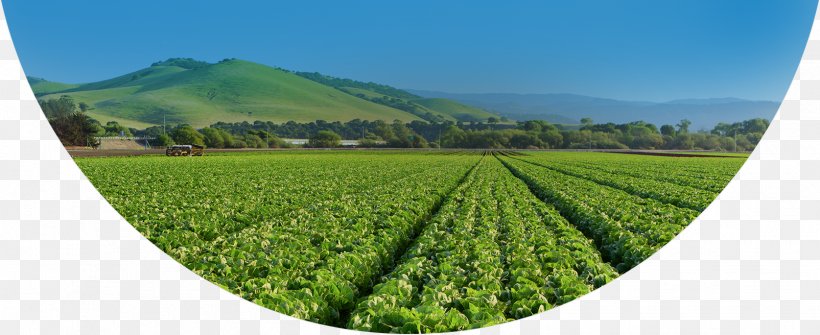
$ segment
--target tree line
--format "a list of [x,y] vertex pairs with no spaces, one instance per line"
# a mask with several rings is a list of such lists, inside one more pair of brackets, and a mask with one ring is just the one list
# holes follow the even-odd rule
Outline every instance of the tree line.
[[320,147],[340,146],[341,140],[359,140],[362,147],[418,148],[535,149],[647,149],[749,151],[755,147],[769,125],[769,121],[757,118],[734,123],[720,123],[710,130],[690,131],[691,121],[683,120],[674,125],[656,125],[640,121],[621,124],[609,123],[595,123],[589,118],[582,119],[580,125],[561,125],[539,120],[522,121],[515,124],[501,124],[493,122],[434,122],[414,121],[407,123],[396,120],[392,122],[361,120],[357,119],[346,122],[317,120],[313,122],[299,123],[293,121],[278,123],[262,121],[230,123],[220,122],[198,129],[186,124],[179,124],[172,127],[154,126],[143,129],[127,128],[113,121],[102,124],[85,114],[91,107],[83,103],[75,103],[68,95],[57,99],[41,100],[40,105],[62,143],[67,146],[96,146],[95,138],[107,136],[142,136],[156,138],[150,142],[154,146],[166,146],[176,144],[198,144],[213,148],[270,148],[293,147],[282,138],[309,139],[307,146]]

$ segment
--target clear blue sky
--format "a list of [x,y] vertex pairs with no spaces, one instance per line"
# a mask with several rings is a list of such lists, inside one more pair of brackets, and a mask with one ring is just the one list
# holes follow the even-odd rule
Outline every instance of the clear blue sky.
[[210,61],[233,57],[299,71],[311,71],[401,87],[462,93],[572,93],[623,99],[660,101],[682,98],[734,97],[780,101],[786,90],[801,56],[815,11],[817,0],[739,0],[453,1],[374,1],[152,0],[130,1],[94,0],[7,0],[3,2],[13,38],[27,74],[62,82],[86,82],[111,78],[170,57],[190,57]]

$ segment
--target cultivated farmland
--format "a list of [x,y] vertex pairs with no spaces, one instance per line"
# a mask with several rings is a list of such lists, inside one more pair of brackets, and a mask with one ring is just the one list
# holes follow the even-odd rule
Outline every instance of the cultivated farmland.
[[535,314],[575,299],[599,287],[640,263],[678,234],[713,200],[743,163],[743,158],[667,157],[605,153],[536,152],[497,152],[314,151],[222,154],[198,158],[130,157],[76,159],[77,163],[103,195],[141,233],[176,260],[203,277],[248,300],[280,312],[319,323],[368,331],[412,333],[460,330],[493,325]]

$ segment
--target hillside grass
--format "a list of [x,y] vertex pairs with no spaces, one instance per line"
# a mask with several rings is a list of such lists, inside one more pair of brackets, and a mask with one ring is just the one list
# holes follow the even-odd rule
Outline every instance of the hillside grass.
[[387,98],[398,99],[406,103],[416,106],[422,114],[429,112],[434,115],[437,115],[448,121],[462,121],[466,122],[473,121],[485,121],[490,117],[500,118],[499,116],[481,109],[474,107],[465,105],[452,100],[441,98],[424,98],[406,91],[385,85],[372,83],[368,83],[342,78],[338,78],[315,73],[296,72],[295,74],[326,85],[334,87],[349,94],[371,100],[387,97]]
[[231,122],[254,121],[258,120],[275,122],[347,121],[354,119],[391,121],[396,119],[406,122],[421,119],[411,114],[361,99],[327,86],[278,69],[246,61],[231,60],[195,69],[186,69],[175,66],[154,66],[108,80],[81,85],[67,90],[44,96],[44,98],[57,98],[61,95],[69,95],[79,102],[86,102],[94,108],[89,114],[102,122],[116,120],[125,126],[143,128],[147,125],[160,125],[164,115],[168,123],[187,123],[197,127],[205,127],[218,121]]
[[479,121],[486,122],[489,117],[501,118],[500,116],[475,107],[465,105],[448,99],[438,98],[424,98],[411,101],[437,113],[445,115],[461,121]]
[[71,84],[58,82],[54,82],[43,79],[42,78],[28,77],[28,81],[34,93],[48,93],[61,91],[70,89],[75,88],[79,86],[78,84]]

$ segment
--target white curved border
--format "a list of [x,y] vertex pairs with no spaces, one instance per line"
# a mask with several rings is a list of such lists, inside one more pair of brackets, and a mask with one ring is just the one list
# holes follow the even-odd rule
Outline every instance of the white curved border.
[[[211,334],[361,334],[293,319],[244,301],[193,274],[149,243],[100,196],[65,152],[39,109],[19,63],[0,6],[0,334]],[[820,29],[816,19],[802,62],[784,102],[763,140],[736,177],[706,211],[679,236],[651,258],[609,285],[566,305],[526,319],[461,334],[694,334],[793,334],[820,330]]]

